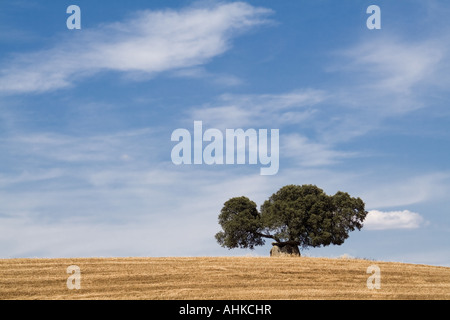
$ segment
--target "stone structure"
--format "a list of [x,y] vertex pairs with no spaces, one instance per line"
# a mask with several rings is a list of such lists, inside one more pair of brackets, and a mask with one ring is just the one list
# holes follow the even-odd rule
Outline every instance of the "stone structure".
[[273,245],[273,246],[270,252],[270,256],[272,257],[283,256],[289,256],[293,257],[295,256],[300,257],[301,255],[297,245],[282,243],[275,242],[271,244]]

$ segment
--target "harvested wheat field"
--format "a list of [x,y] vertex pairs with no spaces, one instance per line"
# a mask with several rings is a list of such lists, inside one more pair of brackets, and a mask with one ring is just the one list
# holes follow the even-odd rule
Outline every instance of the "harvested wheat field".
[[[0,260],[0,299],[176,299],[200,299],[251,300],[300,299],[450,299],[450,268],[444,267],[351,259],[312,258],[308,257],[206,257],[182,258],[87,258],[65,259],[8,259]],[[70,274],[66,273],[67,267],[77,265],[81,270],[80,289],[69,290],[67,284]],[[366,272],[370,265],[377,265],[380,269],[381,288],[369,290],[367,286],[367,280],[371,275]]]

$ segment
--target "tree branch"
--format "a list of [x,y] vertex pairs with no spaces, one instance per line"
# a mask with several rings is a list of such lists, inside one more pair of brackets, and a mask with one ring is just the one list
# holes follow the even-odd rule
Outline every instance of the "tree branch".
[[269,234],[265,234],[258,232],[255,233],[255,234],[265,238],[268,238],[272,239],[276,241],[276,243],[273,243],[271,244],[287,245],[299,246],[300,244],[300,242],[298,241],[289,240],[285,241],[281,241],[279,238]]
[[282,242],[279,240],[280,239],[276,237],[269,234],[265,234],[258,232],[256,232],[256,235],[258,235],[262,237],[267,238],[273,239],[278,242]]

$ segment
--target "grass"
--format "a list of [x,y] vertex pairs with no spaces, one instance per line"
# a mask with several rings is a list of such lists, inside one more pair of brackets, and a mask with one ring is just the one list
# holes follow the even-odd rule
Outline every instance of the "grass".
[[[289,299],[450,299],[450,268],[444,267],[387,262],[371,261],[359,259],[295,257],[291,258],[285,257],[176,257],[172,258],[87,258],[65,259],[0,259],[0,299],[153,299],[193,299],[197,300],[216,299],[233,300]],[[69,265],[77,265],[81,270],[81,290],[69,290],[66,283],[69,276],[65,271]],[[381,289],[368,290],[366,281],[370,275],[366,273],[367,268],[375,263],[381,270]]]

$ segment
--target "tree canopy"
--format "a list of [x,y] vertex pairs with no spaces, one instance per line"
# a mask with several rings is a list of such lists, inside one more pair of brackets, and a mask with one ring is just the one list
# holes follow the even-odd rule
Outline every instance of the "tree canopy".
[[265,245],[265,239],[273,239],[276,243],[296,245],[304,248],[326,246],[331,244],[340,245],[348,238],[350,232],[363,227],[363,222],[367,214],[364,202],[359,198],[353,198],[347,193],[339,191],[334,195],[328,195],[321,189],[313,185],[287,185],[271,196],[261,206],[258,212],[256,203],[244,196],[232,198],[225,202],[218,219],[223,230],[216,234],[216,239],[221,246],[229,248],[248,248],[252,249],[256,246]]

